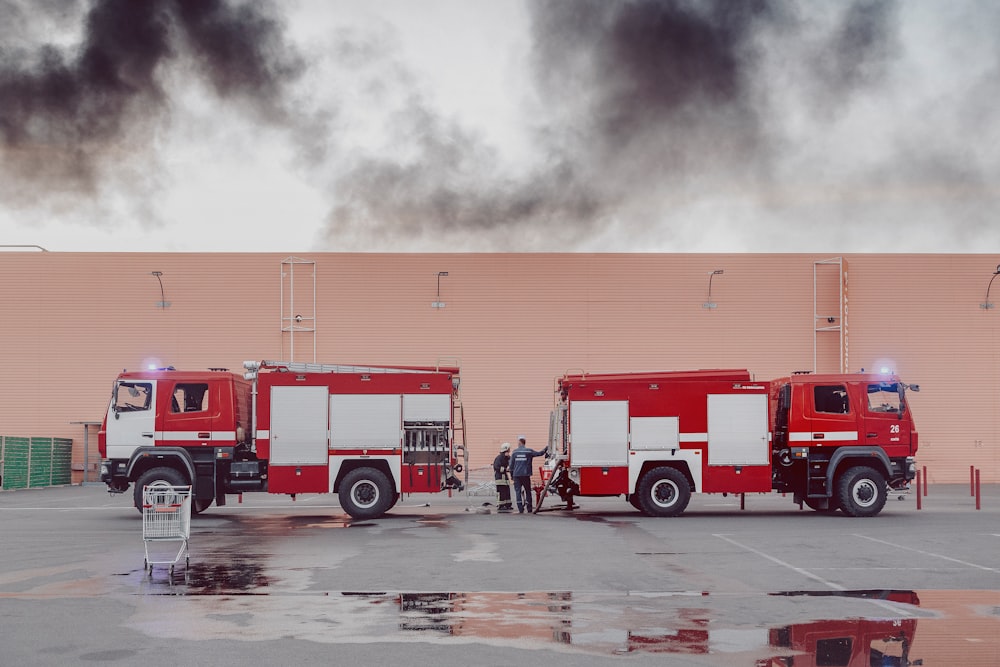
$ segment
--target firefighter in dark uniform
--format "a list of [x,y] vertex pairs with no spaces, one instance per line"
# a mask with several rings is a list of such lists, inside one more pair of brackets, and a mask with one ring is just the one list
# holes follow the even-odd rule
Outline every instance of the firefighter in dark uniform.
[[510,491],[509,469],[510,463],[510,443],[504,442],[500,447],[500,452],[494,460],[493,464],[495,483],[498,495],[498,512],[503,513],[508,513],[512,511],[512,507]]
[[519,514],[524,512],[525,506],[528,513],[532,514],[532,493],[531,484],[532,458],[546,454],[546,450],[536,451],[527,448],[525,436],[519,436],[518,447],[511,455],[511,472],[514,482],[514,491]]

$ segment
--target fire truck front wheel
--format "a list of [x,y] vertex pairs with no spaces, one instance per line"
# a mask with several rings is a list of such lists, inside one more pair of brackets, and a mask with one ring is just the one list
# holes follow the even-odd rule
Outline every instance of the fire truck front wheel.
[[387,511],[394,503],[394,491],[388,477],[381,471],[367,466],[350,471],[341,481],[339,489],[339,500],[343,509],[354,519],[370,519],[379,517]]
[[855,517],[870,517],[879,514],[886,502],[888,493],[885,479],[879,471],[867,466],[855,466],[847,470],[839,479],[837,490],[837,499],[842,510],[845,514]]
[[143,510],[143,489],[147,486],[185,486],[189,484],[184,475],[175,469],[167,467],[156,467],[148,470],[140,475],[136,481],[134,491],[134,503],[136,508],[141,514]]
[[689,503],[691,495],[690,485],[684,474],[675,468],[666,466],[651,469],[642,479],[639,485],[639,503],[643,512],[651,516],[666,517],[676,516],[682,513]]

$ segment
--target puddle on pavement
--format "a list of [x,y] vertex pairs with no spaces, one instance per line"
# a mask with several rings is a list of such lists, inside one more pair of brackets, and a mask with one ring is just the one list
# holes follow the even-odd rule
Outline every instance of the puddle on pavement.
[[[323,643],[350,642],[476,642],[492,645],[610,656],[645,655],[703,656],[707,664],[759,667],[908,667],[912,665],[993,667],[1000,664],[1000,591],[822,590],[777,591],[770,594],[687,592],[541,591],[523,592],[454,592],[320,591],[310,588],[308,574],[267,568],[270,554],[219,554],[178,568],[173,576],[158,567],[137,591],[143,596],[168,596],[185,606],[185,614],[162,615],[157,604],[141,605],[132,626],[151,634],[189,639],[244,639],[248,641],[293,637]],[[301,528],[342,528],[371,526],[345,518],[313,517],[249,518],[244,526],[258,534],[284,535]],[[448,527],[447,517],[434,515],[415,520],[416,527]]]
[[637,654],[698,655],[719,658],[718,664],[763,667],[839,666],[844,667],[888,667],[969,665],[986,667],[1000,664],[1000,591],[925,591],[891,590],[778,592],[768,595],[743,594],[538,591],[521,593],[501,592],[320,592],[267,594],[270,582],[265,574],[246,563],[229,569],[192,567],[188,578],[175,574],[175,584],[159,581],[163,593],[196,601],[211,596],[202,616],[188,618],[189,629],[165,628],[162,620],[142,628],[193,639],[232,638],[233,630],[219,598],[231,595],[262,595],[266,597],[239,598],[240,635],[259,640],[290,636],[319,642],[394,641],[475,641],[490,644],[614,656]]
[[446,515],[428,515],[416,520],[417,524],[422,526],[445,527],[450,526],[451,523]]
[[253,560],[237,559],[230,563],[210,565],[194,564],[174,575],[183,579],[185,594],[190,595],[266,595],[271,582],[263,567]]
[[[229,522],[240,525],[242,533],[251,532],[256,535],[270,537],[286,537],[299,530],[308,529],[339,529],[373,527],[376,523],[355,520],[346,515],[337,516],[319,515],[283,515],[281,516],[232,516],[227,518]],[[212,534],[213,530],[202,530],[201,534]],[[233,527],[227,527],[228,532]]]

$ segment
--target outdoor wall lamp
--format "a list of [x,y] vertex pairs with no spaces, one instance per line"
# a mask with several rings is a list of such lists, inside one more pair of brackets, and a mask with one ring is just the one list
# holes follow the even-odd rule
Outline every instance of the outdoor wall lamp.
[[707,301],[703,304],[703,308],[710,309],[716,309],[717,304],[712,301],[711,293],[712,287],[712,281],[715,275],[720,275],[724,274],[724,269],[717,269],[709,272],[708,297]]
[[987,288],[986,295],[984,303],[980,303],[980,308],[985,310],[992,309],[995,305],[989,301],[989,293],[993,282],[1000,273],[1000,265],[998,265],[996,270],[993,274]]
[[170,303],[165,301],[164,289],[161,277],[164,274],[160,271],[152,271],[150,274],[156,277],[159,283],[161,294],[161,301],[156,304],[156,307],[162,308],[164,309],[170,306]]
[[437,273],[437,297],[435,301],[431,304],[433,308],[439,309],[445,307],[445,302],[441,301],[440,296],[440,280],[442,276],[446,277],[449,275],[447,271],[442,271]]

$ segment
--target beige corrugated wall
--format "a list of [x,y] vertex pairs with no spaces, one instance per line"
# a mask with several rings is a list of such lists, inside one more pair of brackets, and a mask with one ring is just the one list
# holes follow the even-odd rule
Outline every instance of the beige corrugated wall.
[[[70,422],[102,419],[113,377],[124,368],[138,368],[151,359],[180,368],[240,367],[242,360],[289,357],[290,334],[282,332],[282,306],[293,296],[304,327],[314,324],[317,362],[431,364],[442,358],[460,358],[472,467],[478,471],[488,466],[499,443],[525,433],[535,448],[544,443],[555,378],[568,369],[599,371],[747,367],[762,380],[814,367],[814,338],[819,337],[818,371],[836,371],[845,352],[850,371],[887,365],[923,390],[911,397],[922,440],[919,462],[927,467],[930,482],[967,482],[971,465],[981,469],[984,482],[999,482],[997,410],[1000,402],[1000,280],[990,298],[998,308],[980,308],[998,258],[986,255],[845,255],[846,321],[819,322],[846,331],[846,350],[840,349],[840,332],[815,332],[813,285],[817,285],[821,314],[840,317],[839,266],[814,264],[831,256],[800,254],[365,254],[303,253],[295,267],[294,295],[280,273],[288,254],[76,253],[8,252],[0,254],[0,361],[0,434],[74,438],[76,463],[82,463],[82,427]],[[294,341],[295,361],[313,361],[313,335],[299,332]],[[161,271],[167,308],[160,308],[160,286],[152,271]],[[712,278],[711,308],[706,308],[710,271],[725,270]],[[312,312],[312,268],[316,268],[316,311]],[[440,298],[445,308],[434,308],[440,271]],[[92,430],[91,459],[96,460],[96,430]]]

